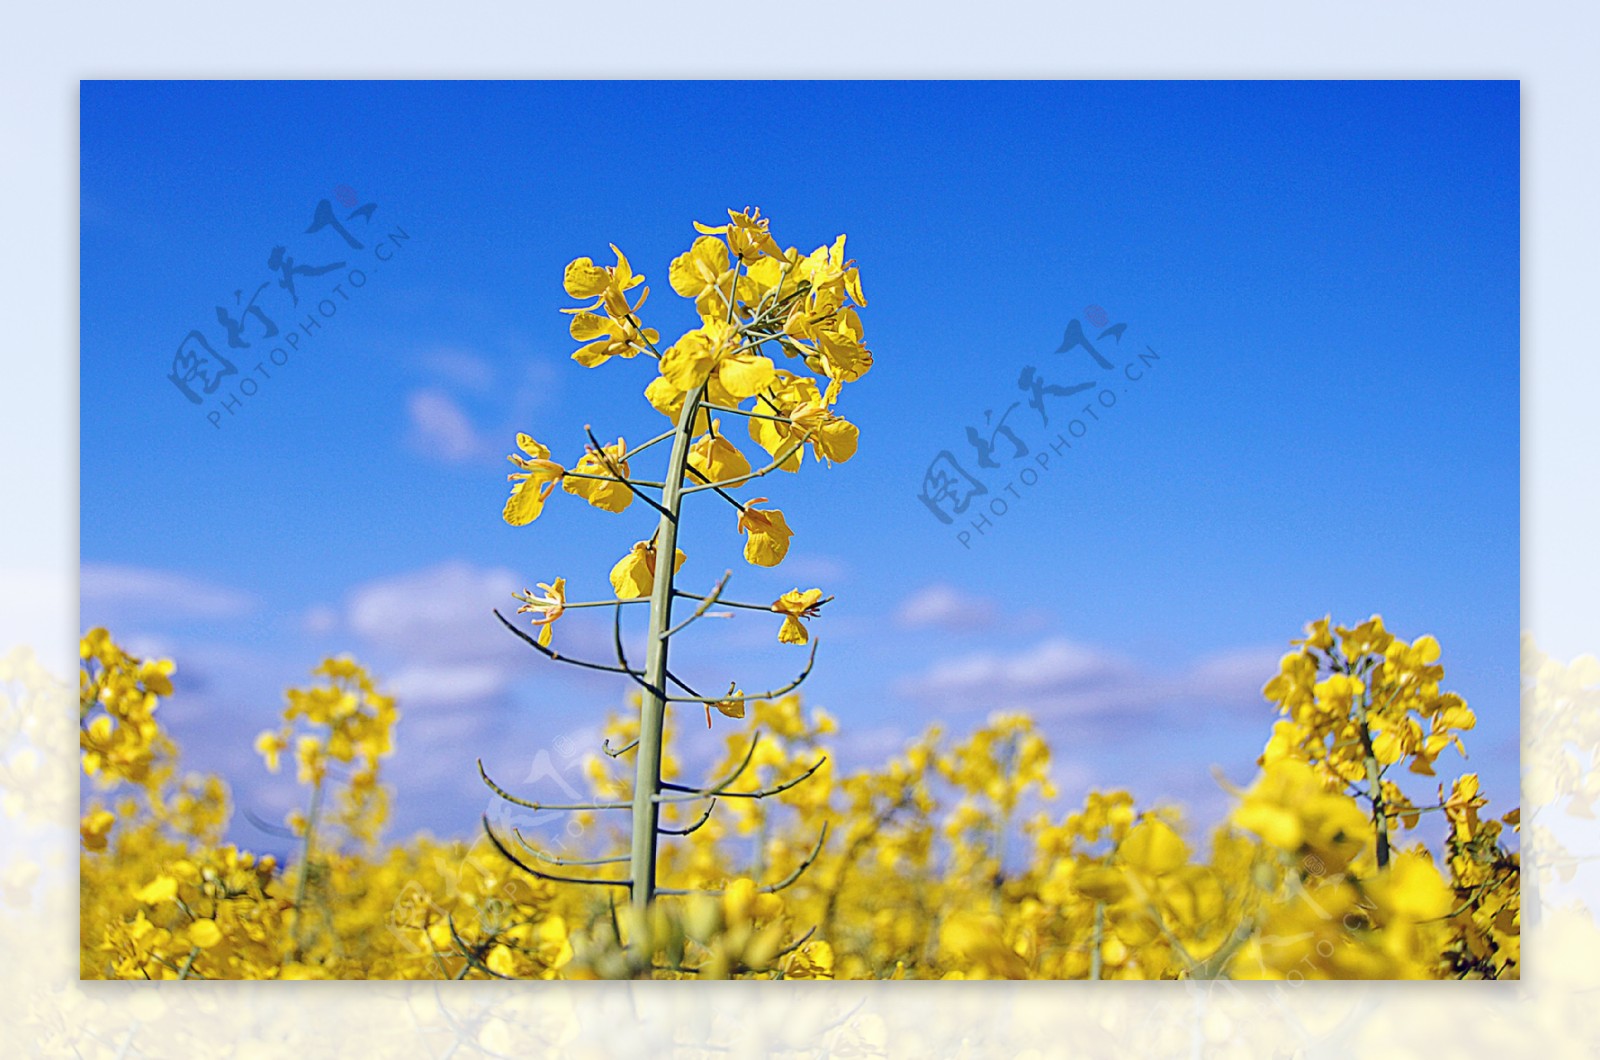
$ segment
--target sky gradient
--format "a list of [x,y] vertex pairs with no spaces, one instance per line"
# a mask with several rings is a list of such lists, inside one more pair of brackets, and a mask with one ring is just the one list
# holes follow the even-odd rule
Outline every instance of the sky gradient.
[[[822,645],[807,698],[837,716],[846,765],[875,763],[933,720],[964,733],[994,709],[1031,710],[1052,741],[1064,806],[1095,784],[1180,802],[1214,822],[1227,800],[1212,770],[1247,783],[1273,717],[1258,691],[1307,619],[1381,614],[1399,636],[1437,635],[1448,679],[1480,716],[1467,742],[1497,808],[1514,802],[1518,763],[1519,513],[1519,97],[1516,83],[85,83],[82,88],[82,626],[107,625],[134,649],[177,658],[176,696],[162,708],[192,767],[223,772],[242,806],[274,818],[296,802],[291,776],[270,777],[249,746],[323,654],[352,651],[400,695],[394,832],[468,833],[487,802],[472,761],[519,782],[544,750],[570,769],[623,687],[553,667],[518,645],[488,614],[515,590],[565,575],[575,599],[605,596],[609,566],[650,528],[641,505],[615,517],[559,496],[530,528],[499,519],[514,432],[529,431],[571,463],[591,422],[602,437],[643,440],[666,424],[639,396],[653,366],[642,358],[587,372],[569,359],[561,268],[618,243],[653,287],[647,315],[669,341],[693,320],[665,282],[666,264],[727,207],[761,206],[781,243],[808,250],[846,232],[870,305],[861,313],[876,364],[839,409],[863,429],[855,459],[762,483],[798,533],[789,560],[772,573],[743,565],[730,511],[707,502],[688,517],[684,578],[694,592],[733,566],[732,592],[755,601],[816,584],[838,598],[812,626]],[[704,624],[674,657],[705,684],[781,685],[801,663],[761,616]],[[918,498],[930,462],[947,450],[991,490],[947,526]],[[197,405],[168,380],[174,352],[193,328],[240,369]],[[265,285],[257,300],[280,334],[245,316],[246,349],[228,348],[216,315]],[[1058,347],[1075,319],[1119,368],[1149,349],[1137,381]],[[1102,385],[1039,413],[1017,383],[1026,367],[1053,383]],[[556,630],[568,650],[609,653],[608,624],[570,615]],[[304,266],[346,266],[298,281],[295,307],[267,261],[281,245]],[[981,475],[966,431],[988,435],[986,412],[1014,428]],[[359,250],[328,227],[307,233],[322,199],[344,217]],[[686,712],[685,742],[721,742]],[[996,498],[1007,505],[979,535],[971,521]],[[215,402],[250,378],[232,413]],[[269,356],[311,317],[297,348]],[[1124,335],[1099,340],[1098,311]]]

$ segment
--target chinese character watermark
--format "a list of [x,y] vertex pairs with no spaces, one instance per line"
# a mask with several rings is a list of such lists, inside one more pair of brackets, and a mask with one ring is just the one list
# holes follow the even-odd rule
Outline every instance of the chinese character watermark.
[[[216,323],[210,332],[192,328],[177,345],[167,378],[190,404],[203,409],[207,421],[217,430],[241,411],[245,400],[256,397],[265,382],[275,378],[273,368],[284,368],[295,353],[304,352],[324,327],[385,262],[391,261],[412,237],[402,226],[376,224],[377,203],[363,202],[351,187],[339,184],[331,199],[321,199],[313,208],[309,226],[292,243],[273,246],[265,257],[266,279],[234,290],[231,301],[215,306]],[[360,260],[350,252],[363,252]]]
[[1142,382],[1161,358],[1153,347],[1127,339],[1128,323],[1113,323],[1105,308],[1093,304],[1068,323],[1060,347],[1053,353],[1067,358],[1048,366],[1023,365],[1014,386],[1023,396],[1000,407],[984,408],[981,423],[965,427],[965,447],[939,450],[926,469],[917,498],[941,524],[955,528],[955,539],[970,550],[975,536],[983,536],[1025,496],[1020,488],[1032,489],[1099,423],[1131,386]]

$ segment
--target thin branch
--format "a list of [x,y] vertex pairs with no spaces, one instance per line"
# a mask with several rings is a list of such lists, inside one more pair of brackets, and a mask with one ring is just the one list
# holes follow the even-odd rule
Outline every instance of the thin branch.
[[703,616],[709,609],[720,598],[720,594],[731,578],[732,572],[730,568],[715,585],[710,595],[700,598],[700,604],[689,618],[662,632],[660,637],[664,640],[669,638]]
[[781,793],[800,784],[816,772],[827,760],[827,756],[823,755],[804,772],[792,779],[779,785],[751,792],[738,792],[728,791],[722,788],[693,789],[669,783],[663,782],[662,787],[669,790],[692,793],[697,797],[713,797],[764,799]]
[[[829,824],[825,821],[821,829],[817,843],[805,859],[787,876],[775,883],[756,888],[758,893],[775,893],[785,889],[795,883],[814,862],[820,854],[829,831]],[[661,895],[681,896],[694,895],[720,896],[725,893],[725,889],[690,889],[658,888],[656,894]]]
[[268,834],[279,838],[290,839],[299,839],[300,837],[291,829],[272,824],[259,817],[251,809],[246,809],[242,812],[247,820],[258,829]]
[[675,675],[669,668],[665,674],[670,682],[687,692],[692,696],[697,696],[700,694]]
[[[715,601],[723,606],[746,609],[769,613],[775,613],[771,604],[760,604],[719,599]],[[699,601],[703,601],[707,598],[675,589],[675,595],[683,598]],[[819,608],[834,600],[835,596],[829,596],[820,600],[813,606]]]
[[809,441],[815,430],[809,430],[782,454],[764,467],[733,479],[706,483],[685,488],[682,492],[686,495],[709,489],[719,489],[723,487],[737,487],[757,478],[765,476],[783,465]]
[[631,808],[631,802],[600,802],[559,804],[555,803],[542,803],[521,799],[512,795],[499,786],[488,776],[480,758],[477,763],[481,778],[490,789],[507,802],[533,810],[561,810],[568,811],[583,810],[626,809]]
[[[627,659],[623,644],[620,626],[620,606],[614,612],[614,649],[621,666],[616,668],[610,668],[614,672],[625,673],[644,690],[654,695],[659,695],[665,701],[670,701],[663,690],[656,689],[647,682],[643,673],[632,669]],[[699,693],[685,682],[675,676],[669,669],[665,672],[668,680],[692,696],[698,697]],[[637,739],[633,746],[638,744]]]
[[192,947],[188,955],[183,968],[178,976],[178,980],[187,980],[192,972],[194,963],[201,951],[201,947],[197,945]]
[[662,788],[685,792],[693,792],[705,794],[715,794],[720,792],[739,778],[747,768],[751,761],[755,750],[761,738],[762,734],[758,729],[753,735],[747,750],[739,764],[727,777],[713,785],[702,788],[691,788],[663,781]]
[[[509,621],[496,609],[493,613],[505,627],[534,649],[554,661],[603,672],[625,674],[632,678],[643,687],[650,688],[642,682],[643,675],[639,672],[612,665],[596,663],[564,656],[545,646]],[[672,683],[693,696],[699,695],[692,687],[668,671],[667,677]],[[612,758],[637,746],[638,740],[613,754]],[[633,603],[633,600],[603,602],[604,606]],[[616,613],[620,620],[620,607]],[[771,608],[756,608],[763,611]],[[649,602],[646,597],[642,602]],[[739,605],[754,607],[756,605]]]
[[550,881],[601,886],[614,886],[631,887],[631,881],[624,879],[587,878],[564,876],[544,872],[528,865],[511,852],[504,844],[490,826],[487,814],[481,817],[484,830],[491,843],[502,856],[524,871],[538,878]]
[[615,673],[628,673],[637,678],[637,673],[606,664],[594,663],[561,655],[552,649],[538,643],[537,639],[523,631],[507,619],[496,609],[493,613],[505,627],[537,651],[554,661],[566,663],[583,668]]
[[695,695],[684,697],[665,697],[668,702],[680,702],[713,705],[721,703],[739,703],[775,699],[793,690],[806,680],[814,665],[818,645],[820,638],[813,639],[807,663],[799,675],[787,685],[761,694],[742,694],[734,696],[706,697]]
[[[613,475],[603,475],[573,470],[565,470],[563,478],[579,478],[603,482],[611,482],[623,484],[632,487],[661,488],[665,485],[659,482],[624,478]],[[650,500],[641,493],[643,499]],[[634,492],[639,493],[635,488]]]
[[783,423],[794,423],[790,417],[781,415],[773,415],[713,404],[708,402],[703,402],[701,407],[710,409],[719,412],[752,418],[765,419]]
[[746,504],[740,501],[723,488],[721,483],[713,483],[703,472],[691,465],[686,465],[685,470],[699,480],[701,484],[706,485],[715,490],[717,494],[734,506],[737,510],[743,513],[747,510]]
[[[646,494],[640,487],[645,486],[661,489],[665,489],[665,483],[649,482],[638,482],[618,476],[614,481],[622,482],[636,496],[643,500],[665,516],[670,514],[662,504]],[[594,434],[590,426],[586,424],[584,429],[597,456],[612,470],[620,474],[620,468],[615,466],[612,459],[605,454],[604,448]]]
[[680,828],[675,828],[667,826],[658,826],[657,830],[659,834],[681,836],[690,834],[696,831],[708,822],[717,804],[714,796],[699,819],[691,825]]
[[[480,759],[477,763],[481,777],[489,788],[504,800],[514,805],[534,810],[578,811],[591,810],[632,809],[632,802],[548,803],[541,803],[515,797],[495,783],[487,774]],[[692,794],[666,795],[656,795],[654,801],[659,803],[689,802],[711,797],[711,792],[697,792]],[[752,793],[729,793],[734,797],[753,797]]]
[[627,674],[637,683],[648,691],[656,691],[645,680],[642,673],[633,669],[627,658],[622,637],[621,624],[621,608],[620,604],[613,609],[614,650],[620,671]]
[[814,925],[802,935],[776,952],[771,959],[776,960],[795,952],[817,932],[818,926]]
[[645,442],[632,449],[625,451],[621,459],[626,460],[633,458],[642,452],[674,436],[676,430],[668,430]]
[[452,939],[470,966],[495,978],[505,980],[512,978],[492,970],[475,955],[474,948],[465,941],[459,934],[453,922],[453,913],[447,913],[447,921],[448,929]]
[[648,597],[639,597],[622,600],[603,600],[575,602],[564,602],[562,606],[566,609],[601,607],[611,607],[619,604],[647,604],[649,601]]
[[629,860],[628,855],[612,856],[590,859],[569,859],[559,858],[539,850],[527,841],[515,825],[512,830],[523,847],[541,861],[563,867],[590,866],[625,862]]
[[614,759],[638,747],[639,741],[637,738],[626,745],[615,750],[611,749],[609,738],[603,740],[602,747],[603,753]]
[[787,297],[783,293],[783,285],[790,272],[793,263],[785,260],[776,283],[769,289],[755,309],[752,315],[752,322],[760,320],[765,313],[791,300],[799,294],[798,288],[792,288]]
[[630,337],[629,342],[641,351],[659,360],[660,352],[656,345],[646,337],[642,320],[635,311],[637,306],[627,314],[625,319],[634,325],[635,331],[644,342],[642,343],[636,342]]
[[[730,324],[734,322],[738,301],[738,287],[739,271],[743,264],[741,260],[736,258],[729,276],[730,285],[728,293],[723,297],[728,309],[726,323]],[[722,295],[720,285],[714,287],[718,294]]]

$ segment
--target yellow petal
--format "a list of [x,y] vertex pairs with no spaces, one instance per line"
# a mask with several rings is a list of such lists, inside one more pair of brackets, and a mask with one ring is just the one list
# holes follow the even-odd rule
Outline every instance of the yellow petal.
[[172,899],[177,894],[177,881],[171,876],[163,875],[158,877],[146,886],[135,892],[134,897],[139,901],[146,904],[157,904]]
[[548,483],[544,483],[530,477],[517,482],[504,506],[502,515],[505,522],[513,526],[522,526],[531,523],[541,514],[545,502]]
[[751,398],[768,387],[775,377],[775,368],[770,358],[757,354],[747,352],[724,357],[718,366],[718,379],[729,392],[740,399]]
[[610,574],[610,580],[618,599],[635,599],[649,595],[653,587],[653,576],[647,557],[647,543],[639,542],[613,568]]
[[611,331],[606,318],[584,311],[573,316],[569,324],[569,333],[574,340],[585,342],[610,335]]
[[760,510],[750,508],[739,519],[740,528],[748,533],[744,554],[747,561],[754,565],[770,567],[778,565],[787,553],[793,533],[788,526],[780,509]]
[[690,332],[662,354],[659,364],[661,375],[670,381],[675,388],[685,393],[694,389],[706,380],[715,364],[714,350],[701,334]]
[[221,942],[223,937],[222,932],[214,920],[198,920],[189,926],[187,933],[190,941],[193,945],[204,949],[212,947]]
[[864,307],[868,304],[862,292],[860,283],[859,270],[853,268],[847,271],[845,278],[846,289],[852,299],[856,304]]
[[645,396],[653,408],[669,419],[675,422],[681,412],[686,393],[673,384],[667,377],[658,375],[646,387]]
[[[601,478],[575,477],[568,475],[562,479],[563,490],[582,497],[592,506],[615,513],[623,511],[632,503],[633,495],[627,484],[614,479],[627,476],[629,469],[625,461],[615,468],[609,467],[599,454],[586,452],[574,469],[589,475],[605,476]],[[604,451],[607,458],[614,463],[619,461],[626,448],[620,439],[616,445],[606,446]]]
[[1399,761],[1403,754],[1403,746],[1395,733],[1384,731],[1376,734],[1373,739],[1372,746],[1374,756],[1381,765],[1389,765]]
[[499,975],[509,978],[516,977],[516,964],[513,956],[509,948],[502,944],[492,947],[485,963],[489,969]]
[[572,353],[572,359],[587,368],[597,367],[609,359],[612,355],[610,351],[613,347],[609,339],[601,339],[580,348]]
[[1090,865],[1074,875],[1072,885],[1074,889],[1094,900],[1111,903],[1119,900],[1127,893],[1127,884],[1120,872],[1108,866]]
[[859,429],[849,421],[839,418],[832,418],[821,425],[811,438],[811,443],[817,455],[824,459],[837,462],[844,462],[850,459],[857,450],[859,438]]
[[728,269],[728,254],[726,245],[719,239],[711,236],[703,236],[694,241],[689,251],[674,259],[669,268],[669,281],[674,290],[683,297],[695,298],[710,285],[715,283]]
[[1160,875],[1180,869],[1187,859],[1187,847],[1174,829],[1163,821],[1154,817],[1148,818],[1133,829],[1122,843],[1119,852],[1124,861],[1135,868],[1154,875]]
[[[793,427],[770,419],[751,417],[749,421],[749,434],[771,457],[776,458],[788,451],[798,436],[792,433]],[[797,472],[803,459],[803,447],[798,447],[778,466],[782,471]]]
[[595,266],[589,257],[580,257],[569,263],[564,272],[564,288],[571,297],[578,298],[597,297],[603,293],[608,285],[608,276],[603,268]]
[[[735,446],[720,434],[707,434],[694,443],[689,455],[689,464],[710,482],[727,482],[747,476],[751,469],[748,461]],[[714,431],[718,425],[715,421],[713,425]]]
[[644,276],[634,274],[629,261],[620,249],[614,244],[610,244],[610,248],[616,256],[618,263],[615,269],[614,279],[618,287],[624,291],[644,281]]

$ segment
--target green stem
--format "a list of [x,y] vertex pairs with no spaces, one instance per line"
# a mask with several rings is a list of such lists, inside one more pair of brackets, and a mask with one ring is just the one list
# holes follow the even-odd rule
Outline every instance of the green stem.
[[1386,868],[1390,860],[1390,847],[1388,831],[1388,813],[1382,789],[1381,770],[1373,749],[1369,720],[1368,692],[1364,690],[1357,704],[1357,720],[1365,755],[1364,761],[1368,785],[1368,798],[1371,804],[1376,838],[1376,860],[1379,870]]
[[[754,807],[756,818],[756,826],[753,839],[753,855],[750,878],[760,881],[766,872],[765,858],[768,836],[768,824],[765,806],[758,800]],[[765,769],[758,767],[754,778],[758,790],[763,786]]]
[[636,769],[632,809],[630,859],[631,902],[636,910],[647,910],[655,895],[659,813],[660,771],[663,749],[669,638],[662,636],[671,626],[676,550],[684,480],[695,419],[704,390],[703,386],[686,395],[676,427],[661,499],[662,512],[655,541],[658,558],[652,591]]
[[295,920],[293,959],[298,962],[303,954],[305,942],[304,936],[306,915],[305,905],[311,868],[311,857],[313,838],[322,797],[324,777],[320,775],[314,784],[308,810],[302,849],[300,871],[294,900]]

